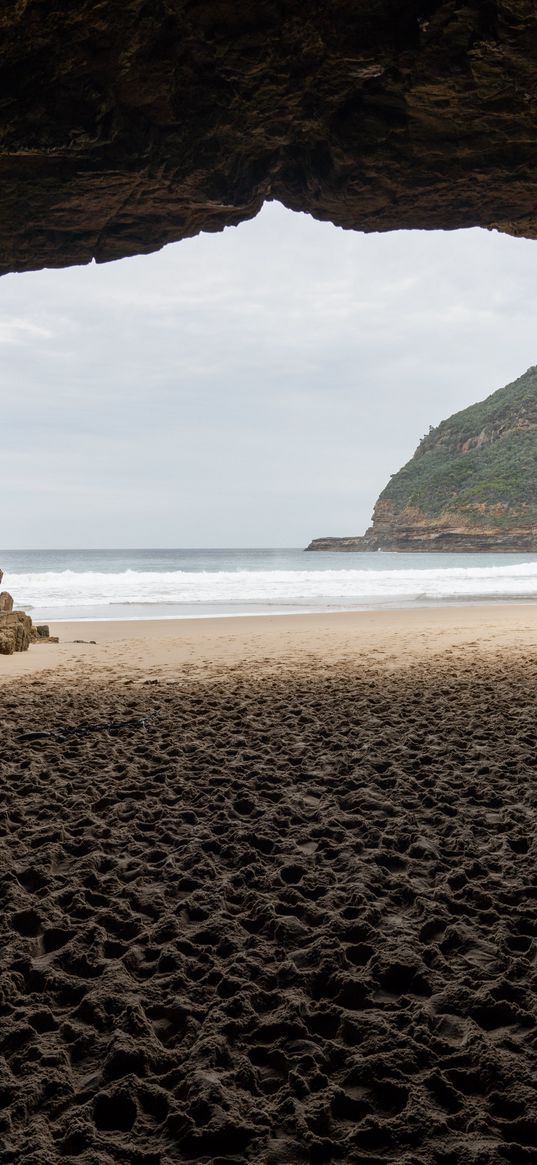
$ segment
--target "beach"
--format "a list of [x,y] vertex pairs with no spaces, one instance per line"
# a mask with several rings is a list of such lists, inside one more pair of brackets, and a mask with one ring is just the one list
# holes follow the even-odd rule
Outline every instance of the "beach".
[[28,653],[0,658],[0,684],[36,675],[58,682],[99,676],[101,680],[150,677],[170,679],[187,671],[234,667],[238,665],[257,667],[269,662],[283,670],[317,661],[321,667],[344,661],[363,666],[375,661],[391,666],[403,666],[411,660],[443,656],[461,650],[472,655],[477,650],[489,654],[502,650],[537,649],[537,604],[531,602],[505,603],[418,607],[414,609],[264,616],[232,616],[221,618],[50,621],[50,634],[59,637],[60,644],[33,646]]
[[192,1161],[207,1165],[288,1165],[334,1161],[412,1165],[495,1165],[534,1161],[537,1148],[536,1045],[537,606],[525,603],[275,617],[50,624],[62,641],[0,660],[3,908],[0,1165],[68,1161],[162,1165]]

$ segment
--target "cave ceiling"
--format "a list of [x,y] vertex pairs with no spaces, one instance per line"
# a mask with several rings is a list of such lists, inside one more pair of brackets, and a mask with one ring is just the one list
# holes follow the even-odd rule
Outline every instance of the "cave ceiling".
[[4,0],[0,9],[0,165],[1,169],[0,272],[110,260],[154,250],[167,243],[249,219],[270,199],[349,229],[383,231],[404,228],[456,228],[477,225],[537,238],[537,6],[533,0],[466,1],[324,0],[76,0]]

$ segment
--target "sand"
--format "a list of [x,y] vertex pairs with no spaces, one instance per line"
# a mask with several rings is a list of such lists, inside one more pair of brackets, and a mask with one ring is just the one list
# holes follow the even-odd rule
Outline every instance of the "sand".
[[[1,884],[0,1165],[209,1163],[213,1165],[315,1163],[482,1165],[536,1161],[537,973],[537,611],[532,605],[382,614],[144,624],[57,625],[64,643],[33,648],[27,657],[0,659],[2,822],[0,836]],[[97,638],[97,645],[67,643],[71,638]]]
[[475,605],[400,610],[285,616],[171,620],[50,622],[50,634],[60,636],[60,645],[45,643],[33,646],[27,653],[0,657],[0,684],[36,674],[60,681],[99,676],[101,680],[140,676],[169,678],[210,669],[223,675],[236,665],[289,667],[308,666],[314,661],[326,667],[344,661],[361,665],[382,661],[388,666],[400,666],[418,658],[449,655],[456,651],[494,653],[502,649],[537,649],[537,605],[532,603]]

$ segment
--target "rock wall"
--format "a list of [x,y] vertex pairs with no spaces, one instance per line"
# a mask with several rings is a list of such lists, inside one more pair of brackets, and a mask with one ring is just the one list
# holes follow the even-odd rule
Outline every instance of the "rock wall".
[[396,524],[391,528],[385,527],[381,530],[371,527],[364,536],[351,536],[343,538],[329,537],[314,539],[305,549],[309,551],[342,552],[371,552],[375,551],[394,552],[447,553],[537,553],[537,527],[518,528],[505,533],[499,533],[495,529],[456,528],[447,531],[444,525],[434,529],[427,523],[411,525]]
[[387,501],[379,500],[375,506],[372,525],[354,549],[394,551],[433,552],[494,552],[537,553],[537,527],[531,522],[523,523],[513,515],[512,523],[504,529],[494,525],[492,520],[494,507],[482,507],[482,521],[479,525],[464,514],[441,514],[436,520],[419,510],[409,507],[401,511]]
[[337,537],[327,536],[313,539],[305,549],[307,551],[348,552],[366,551],[378,548],[370,544],[366,536],[359,536]]
[[476,224],[537,238],[537,7],[528,0],[375,0],[288,1],[214,0],[79,0],[75,5],[23,0],[0,8],[2,103],[0,113],[0,272],[109,260],[156,249],[167,243],[254,217],[267,198],[351,229],[454,228]]

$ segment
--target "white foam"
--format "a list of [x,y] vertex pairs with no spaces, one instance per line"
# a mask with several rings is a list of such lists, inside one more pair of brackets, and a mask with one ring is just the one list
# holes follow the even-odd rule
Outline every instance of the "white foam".
[[202,571],[176,571],[160,572],[127,570],[117,573],[71,571],[10,574],[10,590],[16,597],[18,607],[48,609],[52,618],[55,609],[86,606],[103,608],[118,605],[166,605],[226,603],[239,607],[245,604],[333,605],[436,601],[497,598],[537,598],[537,561],[505,565],[461,566],[414,569],[341,569]]

